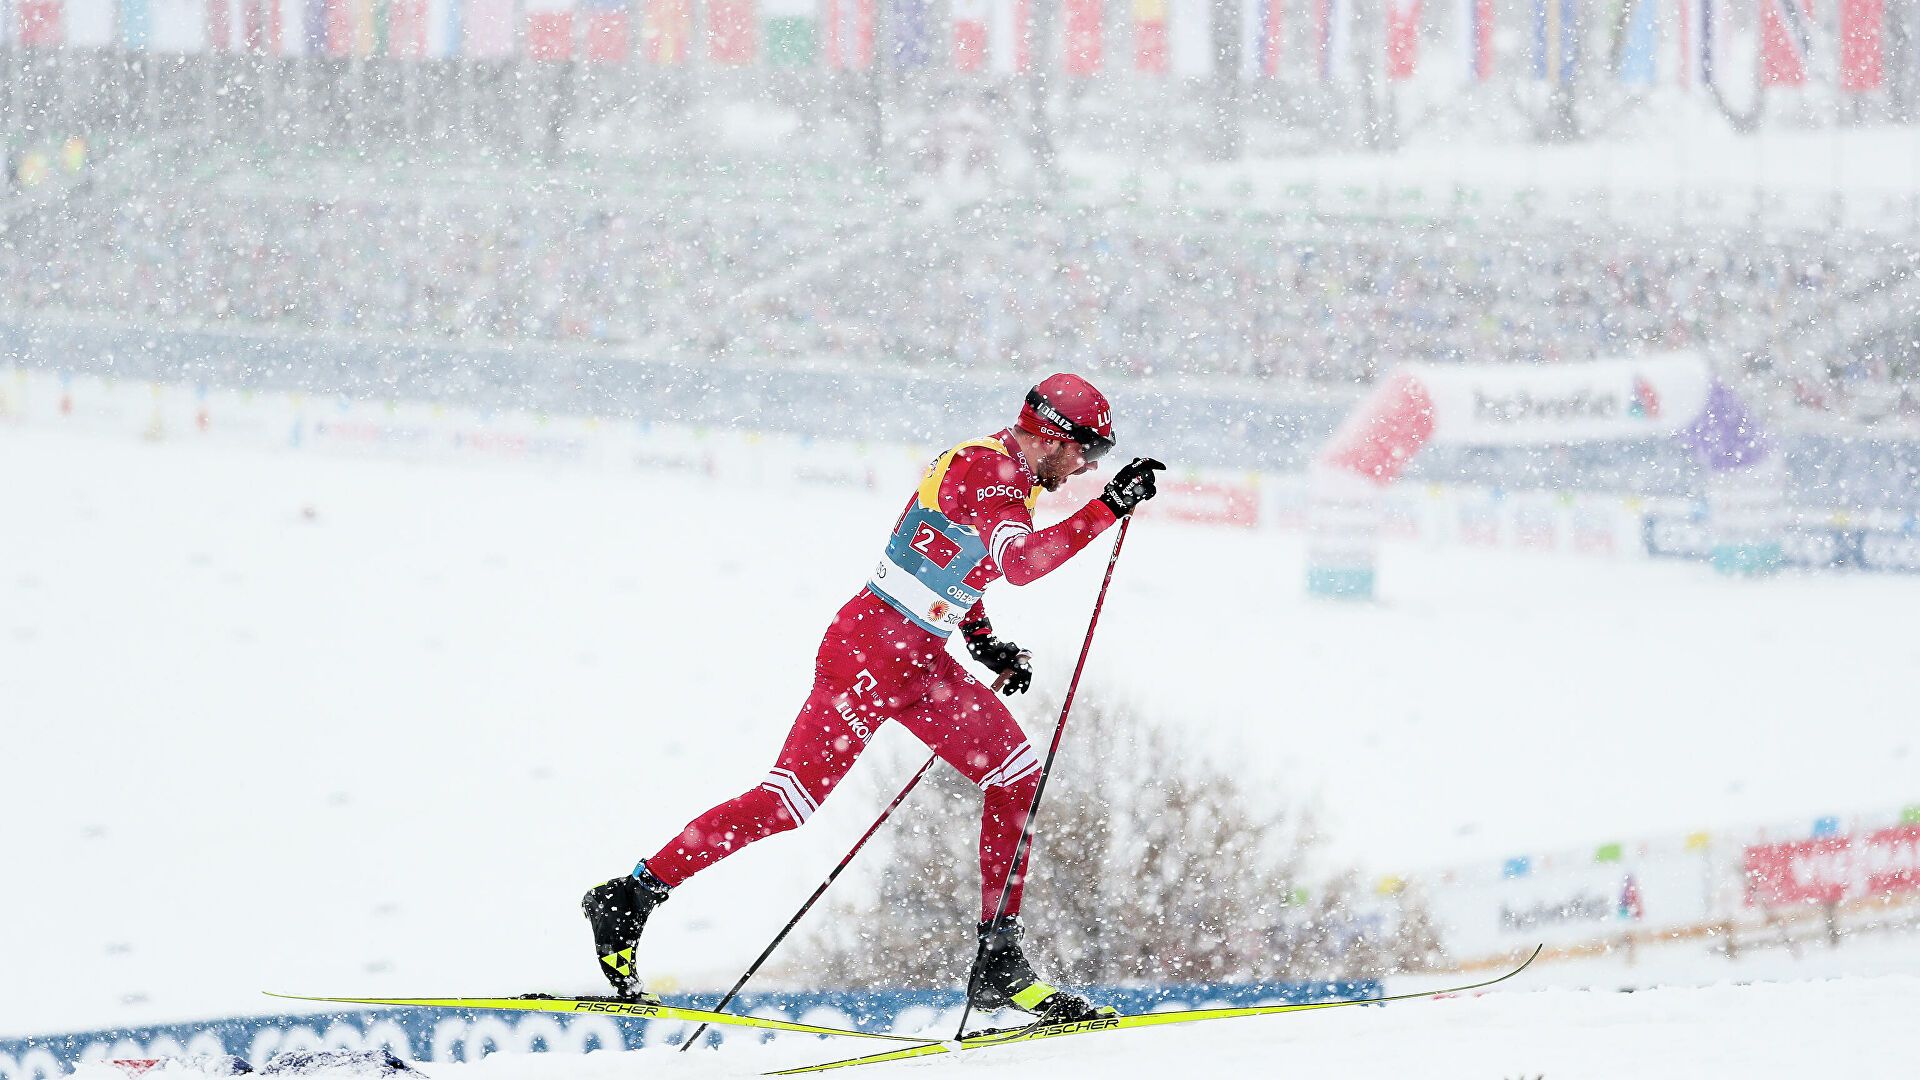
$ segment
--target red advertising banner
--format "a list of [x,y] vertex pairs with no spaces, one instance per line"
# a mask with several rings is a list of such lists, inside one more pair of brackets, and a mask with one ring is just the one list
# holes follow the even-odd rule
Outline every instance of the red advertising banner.
[[1803,903],[1837,903],[1845,894],[1849,863],[1849,839],[1842,837],[1829,837],[1790,842],[1751,846],[1746,851],[1745,866],[1748,906],[1773,906]]
[[1865,853],[1866,889],[1869,894],[1880,895],[1920,893],[1920,822],[1884,829],[1868,835]]
[[1920,824],[1905,824],[1858,836],[1833,836],[1750,846],[1745,851],[1746,900],[1747,906],[1781,906],[1806,903],[1835,904],[1845,900],[1920,892]]
[[1161,482],[1156,498],[1140,510],[1143,514],[1165,517],[1176,521],[1250,528],[1259,526],[1259,489],[1254,484],[1207,481],[1175,481]]
[[[1257,482],[1162,478],[1157,483],[1157,496],[1137,511],[1142,517],[1192,523],[1248,528],[1260,526],[1260,490]],[[1112,473],[1095,470],[1069,479],[1058,493],[1044,497],[1043,507],[1056,518],[1099,496]]]

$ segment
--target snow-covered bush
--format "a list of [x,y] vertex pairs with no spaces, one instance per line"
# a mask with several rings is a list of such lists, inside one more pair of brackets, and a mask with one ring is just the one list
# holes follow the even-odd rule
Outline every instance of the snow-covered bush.
[[[1200,756],[1135,711],[1081,699],[1039,811],[1038,836],[1022,915],[1029,927],[1028,953],[1044,976],[1069,984],[1176,983],[1364,977],[1429,966],[1439,959],[1437,940],[1416,895],[1377,895],[1352,871],[1308,884],[1320,843],[1309,812]],[[842,882],[828,912],[809,919],[805,938],[785,967],[828,985],[931,987],[963,986],[974,949],[979,891],[977,846],[980,793],[950,768],[938,765],[864,854],[867,873]]]

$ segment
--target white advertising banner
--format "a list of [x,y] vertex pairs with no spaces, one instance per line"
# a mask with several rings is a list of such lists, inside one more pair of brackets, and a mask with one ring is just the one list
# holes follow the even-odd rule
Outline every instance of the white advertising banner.
[[1710,382],[1707,364],[1696,354],[1674,353],[1629,360],[1607,360],[1553,367],[1524,365],[1474,366],[1410,365],[1404,368],[1427,391],[1433,414],[1431,443],[1438,445],[1532,445],[1643,437],[1671,433],[1697,420],[1706,406]]
[[1910,926],[1912,917],[1897,910],[1920,905],[1920,804],[1891,814],[1869,814],[1849,819],[1826,817],[1794,825],[1742,828],[1606,845],[1586,850],[1518,855],[1499,861],[1408,875],[1406,880],[1423,898],[1445,949],[1454,961],[1473,966],[1546,944],[1549,958],[1679,939],[1716,937],[1729,949],[1740,947],[1739,939],[1760,944],[1783,942],[1795,920],[1813,916],[1820,934],[1852,926]]
[[1550,948],[1583,945],[1628,935],[1683,932],[1712,921],[1714,902],[1708,852],[1674,847],[1625,852],[1605,861],[1578,855],[1518,859],[1483,873],[1457,873],[1419,879],[1447,947],[1454,957],[1487,957],[1543,943]]

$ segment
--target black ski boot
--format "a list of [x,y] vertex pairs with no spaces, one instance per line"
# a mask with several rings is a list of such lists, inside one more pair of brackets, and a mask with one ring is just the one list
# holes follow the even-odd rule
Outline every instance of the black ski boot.
[[987,1013],[1011,1006],[1027,1012],[1048,1023],[1090,1020],[1119,1015],[1112,1007],[1096,1006],[1083,996],[1059,989],[1038,979],[1021,946],[1025,928],[1017,915],[1006,915],[996,921],[979,923],[979,948],[969,982],[969,1001],[972,1007]]
[[646,871],[643,864],[635,873],[610,880],[589,890],[582,900],[582,909],[591,926],[602,971],[620,998],[639,999],[646,996],[635,973],[634,958],[640,935],[651,912],[668,897],[669,889]]

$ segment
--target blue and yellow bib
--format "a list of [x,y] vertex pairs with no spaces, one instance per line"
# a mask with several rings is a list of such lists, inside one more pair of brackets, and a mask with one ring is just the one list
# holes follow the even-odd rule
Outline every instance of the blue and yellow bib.
[[940,509],[939,491],[956,453],[972,447],[987,447],[1010,457],[1005,446],[995,438],[966,441],[941,454],[927,469],[914,502],[899,521],[867,586],[878,596],[923,629],[942,637],[950,635],[970,608],[980,599],[980,592],[966,584],[966,579],[989,555],[986,541],[975,527],[955,523]]

